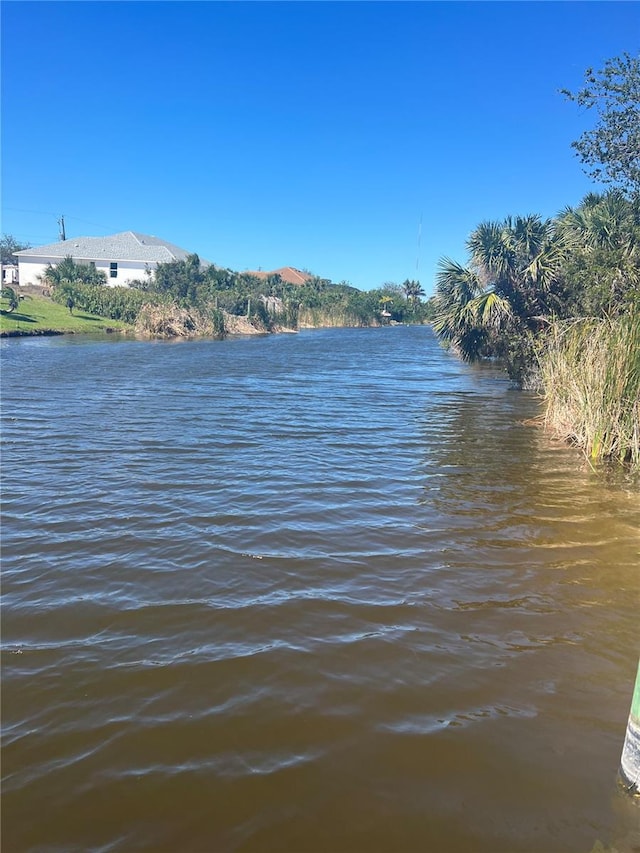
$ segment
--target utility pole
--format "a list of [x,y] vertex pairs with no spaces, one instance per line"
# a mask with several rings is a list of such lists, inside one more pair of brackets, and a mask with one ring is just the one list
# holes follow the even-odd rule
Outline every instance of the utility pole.
[[622,783],[626,792],[634,796],[640,796],[640,662],[639,664],[631,706],[621,760],[620,773]]
[[64,219],[64,215],[60,215],[62,216],[58,219],[59,231],[59,239],[64,242],[66,239]]

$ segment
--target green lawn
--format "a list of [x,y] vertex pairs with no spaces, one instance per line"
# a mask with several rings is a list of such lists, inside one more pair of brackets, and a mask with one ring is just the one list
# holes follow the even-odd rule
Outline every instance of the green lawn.
[[76,308],[72,316],[67,308],[44,297],[29,295],[20,300],[19,308],[7,314],[8,299],[0,299],[0,334],[14,333],[31,334],[42,334],[47,332],[78,333],[99,332],[109,330],[125,330],[132,327],[122,322],[92,315]]

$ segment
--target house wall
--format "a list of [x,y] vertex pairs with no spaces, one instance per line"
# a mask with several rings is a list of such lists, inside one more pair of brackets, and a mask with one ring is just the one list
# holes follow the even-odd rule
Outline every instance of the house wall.
[[53,263],[57,263],[61,260],[58,258],[53,258],[49,260],[40,258],[36,261],[20,257],[18,265],[19,269],[18,277],[20,286],[26,286],[30,285],[43,286],[38,277],[44,273],[49,262]]
[[[104,271],[107,277],[106,284],[110,286],[128,286],[129,281],[135,279],[146,280],[146,268],[154,269],[157,264],[151,263],[128,261],[113,261],[118,264],[116,277],[110,277],[110,261],[100,260],[93,261],[97,269]],[[56,257],[46,258],[40,257],[31,259],[26,256],[19,258],[19,282],[21,286],[33,285],[43,286],[39,277],[43,276],[49,264],[56,265],[63,259]],[[89,263],[91,259],[73,259],[80,263]]]
[[110,261],[95,261],[96,268],[105,272],[107,278],[106,282],[108,286],[128,286],[129,281],[137,279],[146,280],[146,268],[155,269],[156,264],[142,262],[124,261],[114,261],[117,265],[117,275],[111,278],[110,269]]

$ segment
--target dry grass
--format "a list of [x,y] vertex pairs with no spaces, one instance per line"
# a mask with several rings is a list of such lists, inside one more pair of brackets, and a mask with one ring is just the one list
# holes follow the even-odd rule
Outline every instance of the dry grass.
[[222,313],[213,309],[206,312],[193,309],[182,308],[172,303],[148,304],[142,307],[137,318],[135,329],[138,334],[147,335],[155,337],[187,337],[202,336],[221,337],[224,333],[224,323]]

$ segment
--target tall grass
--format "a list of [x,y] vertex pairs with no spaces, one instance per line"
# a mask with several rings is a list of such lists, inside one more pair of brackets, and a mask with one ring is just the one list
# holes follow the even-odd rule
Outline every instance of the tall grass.
[[317,307],[301,306],[298,313],[298,324],[300,328],[310,327],[314,328],[329,327],[366,327],[379,325],[379,322],[375,316],[368,316],[363,313],[346,310],[341,306]]
[[546,425],[553,433],[578,445],[591,460],[612,460],[628,465],[636,471],[640,470],[640,311],[636,309],[625,316],[614,319],[585,319],[552,326],[547,344],[540,358],[541,376],[546,409],[544,417]]

